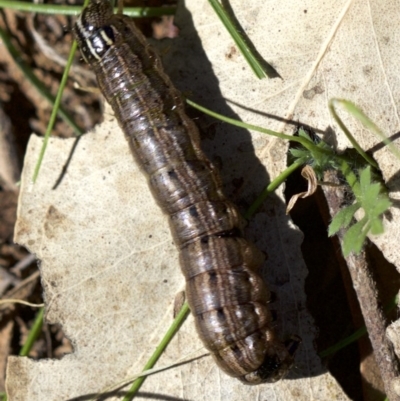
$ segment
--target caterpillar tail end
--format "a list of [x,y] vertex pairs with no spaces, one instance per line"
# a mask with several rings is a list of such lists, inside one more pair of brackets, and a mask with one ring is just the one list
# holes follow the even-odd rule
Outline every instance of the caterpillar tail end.
[[273,383],[278,381],[285,377],[294,363],[294,356],[299,346],[302,341],[300,337],[296,336],[293,336],[283,344],[277,342],[268,347],[264,360],[258,369],[239,378],[244,383],[250,385],[256,385],[264,383]]

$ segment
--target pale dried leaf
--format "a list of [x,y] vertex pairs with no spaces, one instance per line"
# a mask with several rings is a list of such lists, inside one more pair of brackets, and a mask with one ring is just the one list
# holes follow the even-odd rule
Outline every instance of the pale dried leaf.
[[[152,200],[145,181],[134,163],[122,134],[115,126],[105,125],[94,134],[88,134],[78,143],[61,184],[53,190],[73,145],[70,141],[51,141],[37,185],[29,182],[41,141],[33,137],[25,163],[17,229],[18,241],[24,244],[42,260],[41,270],[47,305],[47,319],[61,324],[74,346],[74,353],[58,361],[33,361],[17,358],[10,359],[8,373],[10,400],[57,400],[97,393],[140,370],[172,320],[172,306],[175,294],[182,289],[183,282],[166,220]],[[388,133],[399,131],[395,88],[399,91],[397,67],[387,55],[397,49],[399,27],[384,21],[399,12],[389,7],[395,2],[386,1],[384,14],[378,4],[344,0],[331,3],[312,2],[306,6],[299,2],[253,2],[245,7],[239,0],[234,0],[232,5],[240,22],[262,55],[275,66],[283,79],[258,81],[244,61],[207,2],[187,1],[191,14],[181,7],[179,15],[181,32],[180,38],[162,44],[165,63],[176,85],[193,99],[212,109],[231,116],[233,111],[243,120],[278,130],[286,129],[281,118],[293,118],[326,132],[332,124],[327,107],[327,99],[334,96],[348,98],[360,105]],[[248,399],[307,400],[343,400],[347,398],[332,377],[325,372],[313,348],[314,330],[311,319],[305,308],[304,281],[307,273],[300,252],[301,235],[285,215],[285,207],[280,190],[250,222],[247,233],[268,256],[266,277],[277,294],[278,330],[282,337],[295,333],[302,337],[303,342],[296,357],[296,366],[287,379],[274,385],[247,387],[221,373],[209,356],[150,377],[142,389],[144,400],[148,395],[176,397],[194,400],[239,400]],[[213,160],[221,158],[223,179],[228,193],[235,200],[249,204],[269,180],[285,168],[287,146],[280,141],[220,124],[205,129],[209,136],[203,140],[205,151]],[[159,364],[173,363],[202,347],[193,329],[193,321],[189,318]],[[392,189],[391,195],[396,196],[396,161],[382,149],[375,154]],[[353,123],[350,127],[365,148],[379,142]],[[393,210],[394,221],[386,225],[394,242],[398,235],[398,212]],[[387,238],[385,255],[396,262],[398,256],[391,238]],[[238,106],[228,107],[223,97],[260,113],[254,114]],[[347,144],[338,133],[337,138],[341,148]],[[238,191],[237,179],[244,183]],[[193,29],[191,15],[198,32]]]
[[306,179],[308,184],[307,191],[301,192],[292,196],[288,203],[286,210],[286,215],[290,212],[296,203],[299,198],[303,199],[313,195],[316,192],[318,183],[316,175],[312,167],[307,165],[302,168],[301,176]]
[[[21,281],[17,284],[10,290],[3,295],[2,300],[4,301],[17,299],[15,300],[21,300],[28,299],[34,290],[38,280],[39,280],[39,272],[34,272],[33,274]],[[14,303],[11,301],[10,303],[6,302],[0,304],[0,317],[7,312],[14,309]]]
[[[87,393],[96,392],[125,377],[127,366],[139,371],[160,337],[153,338],[154,332],[162,333],[171,320],[170,302],[178,288],[182,287],[183,281],[178,268],[177,254],[170,238],[165,220],[149,193],[146,181],[132,160],[125,140],[116,126],[104,123],[101,131],[85,135],[74,148],[74,140],[52,140],[38,180],[34,186],[31,182],[35,158],[43,140],[32,135],[24,168],[16,234],[18,241],[26,245],[41,261],[41,272],[47,306],[46,317],[49,322],[61,324],[64,331],[74,344],[75,353],[58,362],[44,363],[50,370],[44,375],[50,384],[63,379],[65,384],[54,388],[56,399],[66,399],[75,395],[82,395],[81,383]],[[57,188],[53,189],[72,150],[73,155],[66,173]],[[146,327],[141,324],[147,319],[152,322]],[[98,369],[93,369],[94,360]],[[40,368],[36,367],[33,372],[38,372]]]

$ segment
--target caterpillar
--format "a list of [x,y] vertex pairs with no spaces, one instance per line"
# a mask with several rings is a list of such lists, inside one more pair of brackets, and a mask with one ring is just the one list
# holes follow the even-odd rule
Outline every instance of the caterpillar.
[[186,280],[186,297],[195,321],[196,328],[200,338],[223,371],[247,384],[274,382],[282,378],[292,366],[298,341],[291,341],[285,345],[277,339],[272,326],[272,316],[267,306],[271,296],[259,273],[264,257],[262,253],[242,235],[243,222],[237,209],[224,195],[219,174],[201,150],[198,129],[185,112],[181,96],[163,70],[160,59],[128,16],[114,13],[108,0],[92,0],[75,22],[74,31],[82,56],[95,72],[101,92],[110,104],[125,135],[134,158],[147,178],[152,194],[160,207],[168,215],[172,236],[179,251],[181,268]]

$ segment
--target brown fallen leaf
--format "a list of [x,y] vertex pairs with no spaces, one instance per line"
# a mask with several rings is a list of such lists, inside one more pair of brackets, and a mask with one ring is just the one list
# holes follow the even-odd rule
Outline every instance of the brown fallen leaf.
[[286,210],[286,214],[290,214],[289,213],[292,209],[299,198],[303,199],[308,197],[314,194],[317,188],[318,183],[316,175],[312,167],[308,165],[307,165],[302,168],[301,175],[306,179],[308,183],[308,187],[307,191],[298,193],[298,194],[293,195],[288,203]]

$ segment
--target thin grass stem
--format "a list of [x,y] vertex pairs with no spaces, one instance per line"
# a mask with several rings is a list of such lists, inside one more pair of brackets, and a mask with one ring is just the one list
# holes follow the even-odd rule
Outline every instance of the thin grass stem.
[[[35,4],[31,2],[27,2],[11,0],[0,0],[0,8],[14,9],[19,11],[23,11],[44,14],[77,16],[82,10],[82,6],[72,6],[48,4]],[[176,7],[128,7],[124,9],[124,14],[135,18],[146,17],[158,17],[168,15],[174,15],[176,11]],[[115,8],[116,13],[117,8]]]

